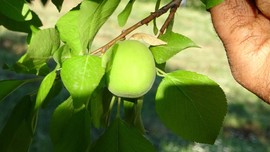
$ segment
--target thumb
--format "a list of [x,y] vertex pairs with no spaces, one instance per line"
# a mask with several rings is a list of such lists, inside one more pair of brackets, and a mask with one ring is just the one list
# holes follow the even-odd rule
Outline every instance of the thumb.
[[256,4],[258,8],[264,16],[265,16],[270,19],[270,1],[268,0],[256,0]]

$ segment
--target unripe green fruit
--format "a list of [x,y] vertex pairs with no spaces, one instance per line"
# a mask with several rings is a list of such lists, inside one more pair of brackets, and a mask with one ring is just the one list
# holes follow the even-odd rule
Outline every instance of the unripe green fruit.
[[148,47],[138,41],[132,40],[128,40],[117,43],[111,51],[112,55],[112,59],[109,64],[110,68],[107,74],[108,89],[114,94],[121,97],[132,98],[137,98],[142,96],[150,90],[152,86],[155,79],[156,74],[155,65],[154,59]]

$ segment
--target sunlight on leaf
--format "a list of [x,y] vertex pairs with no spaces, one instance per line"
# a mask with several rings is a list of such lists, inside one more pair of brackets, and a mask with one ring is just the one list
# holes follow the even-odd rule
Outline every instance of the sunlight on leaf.
[[43,79],[43,81],[41,83],[36,99],[35,110],[36,110],[40,107],[50,91],[52,87],[56,77],[56,72],[55,70],[51,72]]
[[72,51],[70,52],[74,55],[77,55],[82,54],[83,49],[80,38],[80,35],[78,31],[78,27],[79,7],[77,6],[70,11],[64,15],[58,20],[56,24],[57,28],[59,31],[62,42],[63,41],[70,47]]
[[27,53],[30,58],[41,59],[47,59],[53,55],[55,51],[59,48],[60,44],[60,39],[58,31],[54,28],[49,28],[47,29],[37,31],[33,36],[32,36],[30,45],[29,46]]
[[105,69],[101,67],[101,58],[94,56],[88,55],[86,56],[77,56],[66,60],[63,64],[62,69],[60,74],[62,79],[63,83],[75,101],[76,100],[85,100],[89,100],[91,95],[99,84],[105,72]]
[[177,33],[172,32],[168,32],[158,37],[162,40],[168,43],[166,44],[168,45],[163,45],[159,46],[151,47],[150,48],[157,63],[160,64],[165,62],[172,57],[181,51],[187,48],[192,47],[197,47],[195,43],[193,41],[186,37]]
[[126,6],[122,12],[118,15],[118,22],[119,26],[123,27],[126,23],[128,19],[128,17],[129,17],[132,10],[133,5],[135,1],[136,0],[129,0],[128,4]]
[[104,24],[114,11],[120,2],[120,0],[102,0],[98,1],[94,0],[90,0],[88,1],[84,1],[79,5],[63,16],[57,21],[57,28],[60,32],[60,36],[63,41],[68,44],[71,49],[71,53],[74,55],[82,55],[86,54],[89,47],[90,47],[95,36],[103,24]]
[[88,44],[90,47],[95,36],[101,27],[107,20],[112,14],[120,3],[120,0],[103,0],[95,1],[97,0],[92,0],[90,1],[84,1],[81,5],[79,19],[79,27],[78,29],[81,36],[81,40],[83,48],[84,49],[88,48]]

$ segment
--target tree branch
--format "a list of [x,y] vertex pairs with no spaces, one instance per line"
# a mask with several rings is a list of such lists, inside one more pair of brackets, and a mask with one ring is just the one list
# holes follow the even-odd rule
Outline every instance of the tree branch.
[[176,12],[181,2],[181,0],[180,1],[179,5],[176,5],[170,9],[170,13],[167,18],[160,30],[159,36],[163,34],[164,34],[165,29],[166,30],[170,23],[174,18]]
[[169,10],[172,9],[167,19],[162,27],[162,29],[164,28],[163,32],[164,32],[166,28],[169,24],[171,20],[172,20],[175,13],[178,7],[180,6],[181,0],[172,0],[171,2],[154,12],[153,12],[148,16],[142,20],[130,27],[125,30],[119,35],[115,38],[103,46],[92,52],[90,53],[92,54],[103,53],[114,44],[118,41],[124,39],[125,39],[126,35],[127,35],[136,29],[143,25],[146,25],[154,19],[159,17],[160,16],[164,14]]

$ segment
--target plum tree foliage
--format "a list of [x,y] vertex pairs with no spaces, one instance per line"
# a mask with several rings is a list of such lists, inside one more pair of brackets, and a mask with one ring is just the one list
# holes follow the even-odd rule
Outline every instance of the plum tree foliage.
[[[119,27],[125,25],[128,19],[136,0],[123,1],[119,0],[84,0],[61,17],[53,28],[41,29],[42,24],[38,16],[29,7],[30,0],[2,0],[0,7],[1,25],[12,31],[28,33],[28,50],[14,65],[6,65],[4,69],[31,75],[31,78],[23,79],[0,80],[0,102],[7,102],[6,97],[12,95],[14,91],[29,83],[39,82],[39,86],[26,93],[16,105],[0,133],[0,151],[28,151],[36,129],[36,123],[39,117],[39,110],[47,105],[53,99],[59,95],[62,89],[66,89],[70,96],[60,103],[53,113],[50,124],[50,135],[54,151],[77,152],[118,152],[122,151],[135,152],[153,152],[157,150],[146,137],[141,114],[145,95],[151,88],[153,83],[157,77],[162,79],[158,86],[155,97],[155,103],[156,111],[162,123],[174,133],[187,140],[203,143],[213,144],[219,133],[227,108],[226,98],[219,85],[204,75],[189,71],[180,70],[167,73],[161,68],[171,57],[187,48],[197,46],[189,38],[173,31],[174,15],[180,7],[181,0],[172,0],[164,6],[160,6],[162,0],[156,0],[155,11],[125,30],[105,45],[93,51],[91,47],[96,35],[102,26],[113,13],[120,3],[126,3],[126,6],[118,16]],[[150,23],[154,24],[153,35],[137,34],[135,40],[124,40],[126,36],[139,27]],[[201,0],[208,9],[220,3],[223,0]],[[170,12],[163,25],[159,28],[156,23],[159,16],[163,15],[168,11]],[[94,127],[105,131],[98,138],[92,139],[91,131]],[[54,4],[60,12],[64,0],[52,0]],[[49,0],[42,0],[44,5]]]

